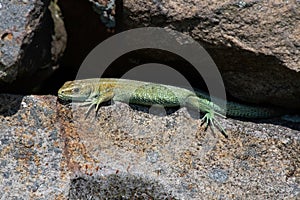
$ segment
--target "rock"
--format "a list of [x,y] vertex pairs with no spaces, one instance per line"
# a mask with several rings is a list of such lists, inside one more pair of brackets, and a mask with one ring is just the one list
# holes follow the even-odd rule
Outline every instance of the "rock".
[[213,134],[210,130],[204,131],[199,120],[192,118],[186,109],[182,108],[166,116],[160,116],[149,114],[146,108],[138,106],[131,108],[123,102],[101,107],[96,118],[92,112],[85,120],[85,112],[88,107],[61,105],[54,96],[27,96],[5,95],[1,94],[0,99],[0,160],[1,172],[0,199],[20,198],[49,199],[95,199],[99,198],[116,199],[230,199],[234,198],[243,199],[260,199],[266,197],[273,199],[280,199],[284,198],[295,199],[300,196],[299,124],[279,124],[280,120],[257,121],[257,123],[228,119],[219,121],[226,127],[229,135],[228,140],[217,132]]
[[0,130],[0,160],[1,170],[0,177],[1,183],[0,187],[2,191],[0,195],[0,199],[54,199],[60,196],[68,196],[68,171],[66,167],[64,155],[64,142],[57,119],[56,104],[56,98],[49,96],[28,96],[6,95],[0,94],[0,119],[1,123]]
[[0,92],[8,91],[21,92],[30,91],[39,87],[43,81],[51,75],[58,67],[58,62],[65,48],[66,42],[66,34],[63,23],[60,17],[58,7],[52,6],[52,14],[48,8],[50,1],[13,1],[5,0],[0,2],[0,19],[1,23],[0,28],[0,34],[1,38],[0,43]]
[[[247,102],[271,104],[288,108],[300,108],[299,100],[300,98],[300,61],[299,57],[300,51],[300,26],[298,25],[300,20],[300,11],[299,2],[293,1],[276,2],[251,0],[247,1],[207,1],[193,0],[187,1],[183,0],[167,1],[155,0],[151,1],[139,0],[129,0],[124,2],[124,9],[123,26],[126,30],[138,27],[151,26],[170,28],[189,35],[204,46],[216,63],[222,75],[227,91],[234,97]],[[166,56],[162,56],[159,60],[164,60]]]

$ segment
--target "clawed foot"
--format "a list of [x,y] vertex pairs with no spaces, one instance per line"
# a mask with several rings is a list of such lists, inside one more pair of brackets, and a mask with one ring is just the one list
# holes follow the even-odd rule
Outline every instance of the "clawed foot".
[[213,130],[217,129],[214,127],[217,127],[225,138],[228,138],[228,134],[227,136],[226,132],[220,123],[216,120],[215,121],[214,113],[210,112],[207,112],[201,120],[201,127],[204,124],[206,124],[205,130],[207,130],[208,126],[211,125],[212,130]]
[[86,120],[89,115],[94,106],[96,105],[95,118],[97,115],[97,113],[99,109],[99,104],[101,104],[95,101],[91,101],[93,102],[87,102],[80,104],[80,107],[87,106],[89,105],[88,109],[85,113],[85,118]]

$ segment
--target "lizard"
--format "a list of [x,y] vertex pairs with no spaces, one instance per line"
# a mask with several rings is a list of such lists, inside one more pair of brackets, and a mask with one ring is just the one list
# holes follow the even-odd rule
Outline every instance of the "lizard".
[[213,128],[217,127],[226,138],[228,137],[224,129],[219,122],[215,118],[215,114],[224,117],[237,117],[253,119],[278,117],[288,113],[286,110],[272,107],[264,107],[248,105],[232,102],[227,102],[227,107],[226,111],[218,105],[210,101],[209,95],[198,90],[192,91],[184,88],[162,84],[125,79],[105,78],[96,78],[92,79],[86,79],[70,81],[65,82],[58,92],[58,98],[63,101],[81,102],[81,105],[85,106],[89,105],[86,116],[95,105],[97,113],[101,103],[105,102],[110,100],[147,106],[158,104],[167,107],[174,107],[183,106],[198,110],[204,113],[204,115],[201,121],[206,124],[206,129],[210,124]]

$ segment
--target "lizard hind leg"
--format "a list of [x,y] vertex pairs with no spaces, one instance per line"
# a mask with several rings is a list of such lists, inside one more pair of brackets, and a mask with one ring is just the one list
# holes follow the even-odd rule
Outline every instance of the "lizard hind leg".
[[202,124],[200,125],[206,124],[205,130],[207,130],[208,126],[211,126],[213,132],[216,128],[217,127],[225,138],[228,138],[228,134],[227,136],[226,132],[220,123],[215,119],[214,114],[213,112],[208,112],[203,116],[205,117],[201,118]]
[[225,130],[224,129],[220,123],[216,120],[215,115],[217,115],[225,118],[225,117],[222,113],[216,112],[214,110],[215,105],[213,103],[206,99],[200,98],[196,96],[189,96],[186,101],[186,105],[194,109],[197,109],[205,113],[203,117],[201,119],[202,124],[200,125],[206,124],[205,130],[207,130],[208,126],[212,126],[210,127],[214,130],[216,126],[226,138],[228,137]]

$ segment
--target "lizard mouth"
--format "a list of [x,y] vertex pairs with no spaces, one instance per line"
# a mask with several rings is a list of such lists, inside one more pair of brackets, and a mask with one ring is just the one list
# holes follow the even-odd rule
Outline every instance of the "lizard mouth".
[[73,101],[71,99],[67,99],[63,97],[60,95],[58,95],[59,99],[58,97],[58,102],[64,104],[70,103]]

